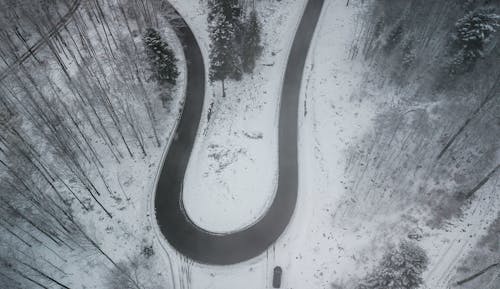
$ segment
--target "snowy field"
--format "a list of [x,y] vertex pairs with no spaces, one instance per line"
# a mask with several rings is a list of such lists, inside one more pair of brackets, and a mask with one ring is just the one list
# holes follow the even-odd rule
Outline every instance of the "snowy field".
[[[226,98],[222,98],[221,86],[218,81],[208,86],[205,104],[205,113],[202,117],[201,128],[190,161],[184,184],[184,202],[188,215],[199,226],[212,232],[225,233],[241,229],[252,224],[264,213],[274,197],[277,179],[277,136],[279,97],[281,93],[282,79],[291,43],[295,34],[294,32],[302,13],[305,2],[288,0],[280,2],[258,1],[257,8],[263,21],[262,43],[264,50],[252,75],[245,74],[241,81],[226,81]],[[208,66],[209,43],[206,19],[207,12],[199,1],[174,1],[173,3],[186,18],[199,40]],[[207,119],[210,110],[210,120]]]
[[[493,112],[471,124],[476,128],[457,141],[459,145],[437,162],[440,147],[472,108],[476,102],[454,102],[432,94],[417,100],[408,97],[417,94],[417,81],[402,88],[390,80],[363,55],[363,43],[368,32],[366,16],[371,4],[364,1],[325,0],[306,63],[299,105],[299,190],[295,212],[285,232],[265,253],[253,259],[232,266],[210,266],[189,260],[170,246],[158,228],[154,212],[154,195],[162,163],[182,108],[186,82],[186,66],[181,44],[166,19],[152,7],[146,8],[158,13],[155,25],[173,49],[178,59],[180,75],[167,109],[159,99],[160,89],[152,82],[137,83],[148,71],[142,64],[141,20],[122,21],[122,13],[134,14],[134,10],[120,11],[121,1],[110,1],[102,6],[112,28],[90,16],[95,4],[82,0],[82,12],[74,16],[80,28],[70,25],[49,45],[36,53],[42,61],[30,60],[1,82],[1,93],[27,97],[12,105],[26,111],[35,107],[28,96],[42,95],[60,111],[68,105],[67,119],[72,112],[84,135],[94,135],[85,151],[91,158],[82,168],[98,195],[99,205],[88,196],[82,198],[83,207],[74,200],[70,206],[71,212],[93,242],[70,239],[68,246],[58,246],[37,235],[44,241],[28,248],[7,232],[0,253],[18,259],[17,267],[28,261],[70,288],[272,289],[273,267],[283,267],[282,289],[352,289],[379,264],[385,252],[392,251],[401,241],[408,241],[425,250],[429,263],[423,275],[423,289],[497,289],[500,282],[497,267],[462,287],[455,283],[498,261],[498,232],[500,201],[498,136],[480,134],[484,127],[498,129],[498,104]],[[278,118],[282,81],[292,41],[307,0],[255,1],[262,24],[262,42],[264,49],[253,74],[244,74],[242,81],[226,81],[226,97],[222,98],[220,82],[207,83],[203,114],[184,182],[183,200],[188,216],[201,228],[216,233],[231,233],[252,225],[263,215],[273,199],[277,187]],[[44,137],[51,129],[37,126],[26,116],[15,119],[23,136],[28,135],[40,159],[63,178],[55,186],[62,189],[64,183],[81,193],[87,184],[63,165],[65,160]],[[172,4],[189,24],[199,42],[208,69],[210,46],[205,0],[171,0]],[[106,104],[94,112],[80,102],[73,83],[81,84],[90,79],[93,94],[109,84],[109,106],[118,110],[117,121],[137,124],[114,127],[113,120],[107,119],[99,126],[97,117],[106,114]],[[75,52],[85,39],[93,49],[80,59]],[[473,192],[463,205],[449,191]],[[18,171],[35,184],[42,179],[38,173]],[[69,35],[87,35],[72,43]],[[15,233],[25,237],[26,223]],[[125,39],[127,44],[120,48],[113,42]],[[96,123],[97,129],[84,122],[85,117]],[[33,78],[24,86],[22,81],[28,74]],[[20,208],[28,213],[33,209],[20,204]],[[113,55],[111,47],[126,53]],[[8,151],[2,141],[2,158]],[[85,68],[95,68],[98,78]],[[54,95],[64,95],[60,105]],[[29,271],[31,275],[41,277],[40,272]],[[54,50],[65,56],[54,57]],[[2,229],[10,224],[1,221]],[[126,5],[140,2],[127,0]],[[2,212],[10,209],[1,204]],[[0,178],[8,175],[0,171]]]
[[[271,288],[272,268],[282,266],[284,271],[283,288],[331,288],[332,281],[351,276],[362,265],[353,255],[369,249],[372,240],[363,238],[358,229],[347,226],[332,226],[335,210],[345,193],[345,171],[347,150],[368,130],[376,110],[375,100],[359,102],[356,94],[362,80],[363,68],[361,63],[351,60],[351,47],[357,33],[357,10],[346,6],[344,1],[334,1],[325,5],[308,58],[305,75],[303,79],[299,126],[299,164],[299,198],[295,214],[287,230],[275,245],[264,255],[244,263],[228,267],[203,266],[185,260],[179,267],[188,268],[188,273],[180,273],[178,284],[190,284],[180,288],[232,288],[251,283],[247,288]],[[190,173],[185,183],[185,203],[191,216],[203,228],[219,232],[227,232],[249,224],[257,218],[275,189],[275,170],[268,173],[269,168],[276,165],[269,161],[269,152],[276,152],[276,140],[272,140],[260,150],[256,150],[253,162],[243,161],[244,165],[258,168],[259,162],[266,162],[265,169],[257,173],[229,166],[231,173],[219,174],[216,169],[208,167],[206,175]],[[250,94],[249,103],[265,101],[267,106],[242,113],[235,108],[247,108],[239,103],[247,101],[244,97],[233,97],[229,92],[227,99],[220,100],[220,106],[214,114],[215,122],[208,125],[208,137],[223,144],[228,143],[228,134],[233,141],[240,139],[236,152],[243,145],[246,152],[266,140],[266,134],[276,135],[276,108],[280,87],[280,80],[275,78],[284,70],[287,53],[286,48],[292,38],[304,2],[295,4],[297,8],[292,12],[280,9],[292,24],[275,26],[264,25],[264,35],[270,51],[283,51],[269,60],[276,65],[269,67],[259,67],[257,72],[263,78],[244,79],[237,89],[244,89],[247,82],[256,88],[271,85],[275,92],[261,95]],[[212,192],[215,196],[227,190],[226,186],[233,186],[238,189],[230,192],[237,195],[245,193],[255,200],[256,208],[240,202],[245,196],[231,200],[205,199],[206,181],[221,180]],[[245,139],[245,123],[237,122],[239,115],[248,120],[247,126],[256,127],[262,124],[262,131],[274,130],[269,133],[262,132],[263,140]],[[211,153],[210,141],[204,148],[197,152],[208,157]],[[267,3],[258,8],[262,11],[273,11],[271,4]],[[255,195],[258,191],[253,190],[258,185],[267,195]],[[212,208],[204,208],[207,203],[216,202]],[[198,182],[200,190],[190,189]],[[266,33],[266,27],[273,27],[273,32]],[[285,45],[285,48],[272,48],[279,44]],[[212,161],[216,165],[224,164],[224,160],[218,162]],[[235,136],[227,133],[227,125],[232,132]],[[261,63],[266,63],[266,54]],[[195,167],[200,172],[202,167]],[[218,114],[221,120],[217,121]],[[248,187],[243,186],[250,182]]]
[[[351,191],[357,182],[351,177],[366,170],[362,164],[353,165],[352,151],[366,149],[366,138],[376,127],[375,120],[386,114],[389,107],[405,109],[401,91],[390,85],[380,85],[379,77],[368,74],[365,61],[357,54],[364,31],[360,18],[367,7],[352,2],[347,8],[344,1],[328,1],[325,5],[309,55],[302,85],[302,96],[299,114],[299,154],[300,172],[298,205],[288,229],[266,254],[244,263],[228,267],[205,266],[180,258],[178,280],[181,288],[271,288],[272,268],[282,266],[284,271],[282,288],[350,288],[376,265],[387,248],[405,240],[412,240],[427,251],[430,265],[424,275],[425,288],[448,288],[461,261],[485,233],[496,215],[491,213],[499,208],[498,188],[493,184],[480,191],[480,195],[459,218],[451,218],[445,226],[437,229],[427,223],[428,207],[410,203],[393,209],[393,203],[399,203],[398,199],[387,196],[380,200],[362,199]],[[275,140],[266,136],[276,135],[268,124],[273,122],[276,131],[276,100],[270,97],[279,95],[279,85],[275,76],[285,65],[286,49],[279,46],[289,42],[293,34],[292,25],[280,25],[268,34],[264,25],[266,52],[260,63],[274,62],[274,66],[258,68],[254,79],[245,79],[235,87],[229,86],[227,99],[220,99],[215,103],[210,121],[204,125],[192,158],[185,184],[184,201],[190,216],[202,228],[216,232],[229,232],[249,225],[261,214],[272,195],[275,185],[275,169],[268,158],[275,158]],[[204,18],[199,7],[194,14],[188,14],[193,10],[178,3],[179,9],[186,11],[195,31],[203,29]],[[260,14],[273,11],[276,20],[285,17],[273,10],[272,3],[259,4]],[[291,24],[301,16],[297,9],[283,13]],[[216,82],[210,93],[216,96],[220,95],[220,87]],[[269,51],[283,51],[267,61]],[[273,79],[274,93],[267,86],[267,79]],[[206,30],[199,34],[202,43],[206,42]],[[253,94],[263,87],[267,93]],[[253,104],[266,101],[260,109]],[[404,138],[393,141],[404,144]],[[368,189],[370,184],[357,184]],[[246,135],[260,136],[257,140]],[[379,213],[373,213],[375,205]]]

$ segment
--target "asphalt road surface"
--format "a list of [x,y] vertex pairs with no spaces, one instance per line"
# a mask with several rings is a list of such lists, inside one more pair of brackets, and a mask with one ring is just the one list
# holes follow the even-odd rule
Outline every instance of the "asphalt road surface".
[[222,265],[232,264],[251,259],[266,251],[281,235],[287,226],[295,209],[298,187],[297,135],[298,125],[298,106],[300,90],[305,63],[311,41],[325,0],[309,0],[295,36],[286,68],[281,98],[279,126],[279,174],[277,191],[272,204],[263,217],[251,227],[231,234],[214,234],[195,225],[186,214],[182,199],[182,189],[186,169],[196,136],[202,112],[206,83],[203,57],[194,35],[186,23],[180,18],[184,25],[176,30],[183,45],[187,63],[187,88],[184,109],[177,127],[174,140],[170,144],[158,182],[155,199],[156,218],[163,235],[174,248],[192,260],[202,263]]

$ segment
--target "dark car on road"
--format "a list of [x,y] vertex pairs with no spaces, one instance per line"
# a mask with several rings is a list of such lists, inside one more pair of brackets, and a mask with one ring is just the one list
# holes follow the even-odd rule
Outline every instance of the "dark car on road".
[[276,266],[273,271],[273,288],[279,288],[281,287],[282,269],[280,266]]

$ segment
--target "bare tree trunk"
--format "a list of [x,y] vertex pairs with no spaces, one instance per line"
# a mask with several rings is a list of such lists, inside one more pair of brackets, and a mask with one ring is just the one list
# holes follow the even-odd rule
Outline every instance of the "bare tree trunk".
[[226,97],[225,86],[225,80],[223,79],[221,80],[222,88],[222,97],[224,98]]
[[500,263],[495,263],[491,265],[482,270],[475,274],[465,279],[459,281],[455,283],[458,287],[459,286],[468,282],[482,275],[491,269],[495,267],[500,265]]
[[500,74],[494,82],[493,86],[484,100],[480,103],[479,107],[474,110],[472,114],[468,117],[464,123],[450,139],[443,148],[437,156],[438,161],[447,151],[453,144],[458,137],[467,127],[474,118],[482,111],[484,106],[491,100],[498,96],[498,85],[500,85]]

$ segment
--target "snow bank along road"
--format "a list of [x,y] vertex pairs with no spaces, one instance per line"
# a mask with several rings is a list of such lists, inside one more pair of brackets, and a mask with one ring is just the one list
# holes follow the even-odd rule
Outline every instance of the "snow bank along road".
[[277,191],[272,204],[263,217],[255,224],[243,230],[228,234],[215,234],[198,227],[188,217],[184,209],[182,198],[182,186],[186,169],[194,143],[202,113],[206,81],[203,57],[195,37],[187,24],[181,18],[182,26],[175,30],[183,45],[187,63],[187,87],[184,108],[175,133],[167,152],[157,186],[155,200],[156,217],[161,231],[171,245],[182,254],[196,261],[203,263],[222,265],[238,263],[258,256],[277,240],[288,224],[296,205],[298,185],[297,139],[298,119],[298,103],[303,72],[310,44],[325,0],[309,0],[295,36],[290,53],[285,73],[281,99],[279,122],[279,175]]

